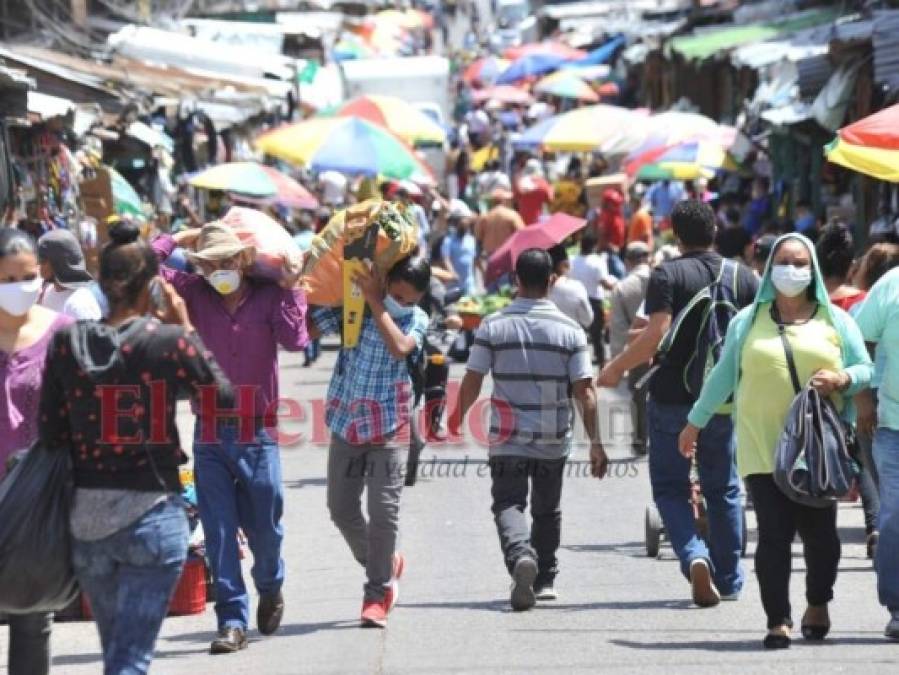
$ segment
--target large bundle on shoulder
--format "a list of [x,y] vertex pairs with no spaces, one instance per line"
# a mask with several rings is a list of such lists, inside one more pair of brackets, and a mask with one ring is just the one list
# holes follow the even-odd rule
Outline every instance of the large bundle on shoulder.
[[309,304],[336,307],[344,303],[343,272],[344,246],[361,237],[373,226],[378,225],[378,231],[373,260],[374,272],[384,275],[395,263],[414,252],[418,243],[418,229],[410,214],[397,204],[376,199],[370,199],[337,212],[322,231],[313,239],[305,259],[303,271],[303,283]]
[[254,276],[278,282],[284,277],[294,277],[300,270],[303,263],[303,255],[298,245],[281,224],[263,212],[250,208],[234,206],[219,221],[233,229],[243,244],[254,247],[255,251],[255,260],[251,273]]

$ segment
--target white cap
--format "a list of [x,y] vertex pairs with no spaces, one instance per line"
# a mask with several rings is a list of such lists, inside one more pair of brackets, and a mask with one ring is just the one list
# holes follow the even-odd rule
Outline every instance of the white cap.
[[449,218],[468,218],[473,216],[473,213],[467,204],[459,199],[455,198],[450,200],[449,211]]

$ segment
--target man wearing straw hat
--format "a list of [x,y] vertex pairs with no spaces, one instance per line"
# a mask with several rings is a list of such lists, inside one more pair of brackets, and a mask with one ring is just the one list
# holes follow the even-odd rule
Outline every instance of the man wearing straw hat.
[[217,410],[214,397],[202,396],[193,408],[197,415],[194,456],[199,509],[215,583],[218,636],[211,644],[211,653],[232,653],[247,647],[249,600],[241,572],[238,530],[244,531],[254,558],[252,577],[260,596],[256,624],[263,635],[277,631],[285,608],[281,591],[285,567],[281,557],[283,493],[276,423],[278,396],[278,347],[297,352],[307,344],[305,295],[295,287],[296,277],[285,279],[280,286],[248,276],[256,251],[242,242],[231,228],[215,221],[200,228],[158,237],[152,246],[163,262],[177,246],[194,247],[187,256],[200,273],[191,274],[160,267],[161,272],[185,300],[196,329],[240,395],[237,410]]

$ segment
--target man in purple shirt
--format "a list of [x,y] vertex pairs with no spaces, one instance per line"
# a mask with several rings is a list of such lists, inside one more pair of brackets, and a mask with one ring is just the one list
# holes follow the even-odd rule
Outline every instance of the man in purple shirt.
[[281,557],[283,493],[279,452],[275,434],[278,399],[278,346],[290,351],[300,351],[307,343],[305,298],[292,277],[280,286],[251,278],[246,274],[254,259],[253,248],[245,246],[231,229],[220,223],[209,223],[202,228],[183,231],[173,236],[162,235],[152,243],[156,253],[163,262],[177,246],[197,248],[187,255],[201,274],[189,274],[161,266],[160,272],[184,298],[196,329],[235,388],[238,408],[230,411],[217,410],[214,397],[204,396],[194,411],[197,415],[194,449],[194,461],[199,510],[215,584],[218,636],[211,644],[211,653],[231,653],[247,647],[249,600],[241,573],[238,528],[245,532],[254,560],[251,576],[260,595],[256,621],[261,634],[273,634],[279,627],[285,606],[281,591],[285,566]]

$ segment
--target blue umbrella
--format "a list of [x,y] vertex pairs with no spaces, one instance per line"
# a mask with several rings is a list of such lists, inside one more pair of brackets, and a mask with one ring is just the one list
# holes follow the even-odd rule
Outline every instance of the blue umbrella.
[[497,78],[496,85],[510,84],[529,77],[542,75],[554,71],[568,61],[563,57],[555,54],[537,53],[531,53],[516,60]]
[[587,54],[587,56],[573,62],[574,65],[598,65],[607,62],[614,54],[617,50],[625,44],[626,39],[623,35],[618,35],[596,49]]
[[513,145],[516,149],[527,150],[533,150],[538,148],[542,143],[544,138],[557,121],[559,115],[555,115],[546,119],[531,127],[521,134],[518,138],[513,141]]

